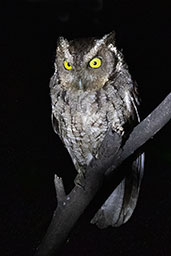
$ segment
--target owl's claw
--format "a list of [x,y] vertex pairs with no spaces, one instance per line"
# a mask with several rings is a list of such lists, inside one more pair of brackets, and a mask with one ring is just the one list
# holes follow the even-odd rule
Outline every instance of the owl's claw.
[[85,179],[85,173],[83,172],[79,172],[76,177],[74,181],[75,185],[83,189],[84,191],[85,189],[85,185],[84,187]]
[[114,126],[113,131],[117,133],[122,136],[124,135],[124,131],[123,127],[119,124],[115,124],[115,128]]

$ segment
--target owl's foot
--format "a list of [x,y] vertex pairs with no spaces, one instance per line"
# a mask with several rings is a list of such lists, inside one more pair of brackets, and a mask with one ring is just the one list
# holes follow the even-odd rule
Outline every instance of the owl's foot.
[[112,130],[122,136],[124,135],[124,129],[119,123],[115,123],[115,126],[112,127]]
[[85,173],[83,172],[79,172],[76,177],[74,181],[75,185],[83,189],[84,191],[85,189],[85,184],[84,186],[85,182]]

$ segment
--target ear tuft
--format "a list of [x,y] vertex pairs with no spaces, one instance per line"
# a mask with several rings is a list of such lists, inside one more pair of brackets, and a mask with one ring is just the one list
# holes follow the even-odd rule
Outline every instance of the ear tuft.
[[66,48],[66,45],[68,48],[68,40],[63,37],[59,37],[57,41],[57,47]]
[[115,31],[114,31],[110,32],[110,33],[105,35],[103,38],[105,43],[108,44],[113,43],[114,45],[115,41]]

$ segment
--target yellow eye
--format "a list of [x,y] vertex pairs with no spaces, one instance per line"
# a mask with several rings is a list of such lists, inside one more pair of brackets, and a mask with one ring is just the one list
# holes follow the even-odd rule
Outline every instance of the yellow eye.
[[93,58],[89,63],[89,66],[92,68],[99,68],[101,65],[101,59],[97,57]]
[[64,64],[65,69],[70,70],[72,69],[72,67],[69,62],[68,63],[65,59]]

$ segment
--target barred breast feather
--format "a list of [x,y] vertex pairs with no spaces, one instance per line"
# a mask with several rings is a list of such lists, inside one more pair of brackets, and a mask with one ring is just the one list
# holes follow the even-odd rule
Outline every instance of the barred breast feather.
[[97,151],[101,144],[107,131],[111,127],[115,131],[121,134],[124,133],[123,125],[134,115],[133,106],[130,99],[131,95],[129,91],[126,91],[124,100],[122,100],[121,96],[111,83],[97,91],[85,91],[84,93],[80,90],[70,90],[64,91],[57,85],[53,86],[51,94],[52,100],[52,117],[54,130],[61,138],[70,154],[78,172],[85,169],[84,168],[88,165],[92,158],[96,156]]

